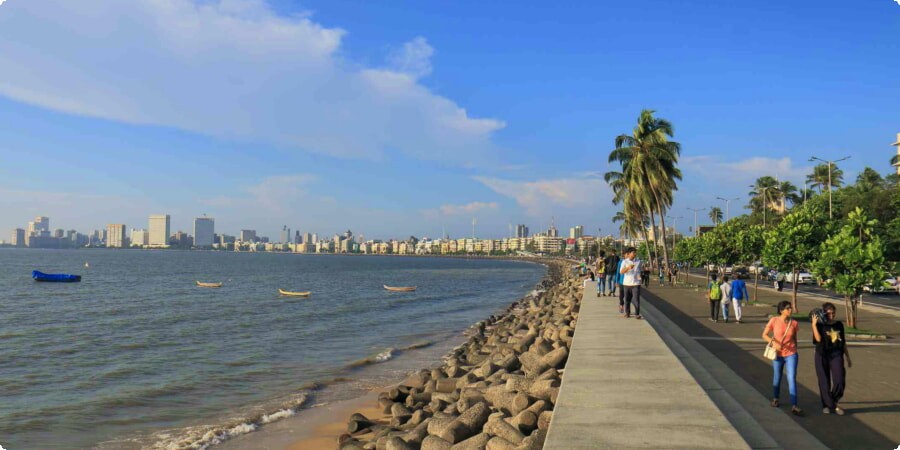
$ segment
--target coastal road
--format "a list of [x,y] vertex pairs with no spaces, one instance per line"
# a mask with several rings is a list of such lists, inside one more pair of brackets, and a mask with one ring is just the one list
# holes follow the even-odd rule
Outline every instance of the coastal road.
[[[896,291],[884,292],[886,293],[877,294],[867,293],[863,294],[863,304],[875,305],[881,307],[892,310],[900,311],[900,296]],[[832,299],[842,303],[844,299],[841,295],[817,285],[809,284],[801,284],[798,289],[798,293]],[[760,278],[759,285],[761,291],[764,289],[775,292],[773,282],[767,279]],[[691,269],[690,273],[697,276],[706,277],[706,272],[701,269]],[[748,285],[748,290],[752,288],[753,284],[753,274],[751,274],[749,279],[745,279]],[[789,283],[785,283],[783,292],[790,292],[793,286]]]

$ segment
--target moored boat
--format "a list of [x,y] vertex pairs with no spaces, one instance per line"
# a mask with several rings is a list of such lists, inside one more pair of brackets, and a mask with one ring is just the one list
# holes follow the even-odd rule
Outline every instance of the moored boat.
[[61,274],[50,274],[44,273],[33,269],[32,273],[32,277],[35,281],[42,282],[81,282],[81,275]]
[[204,282],[196,281],[197,286],[200,287],[215,288],[219,288],[222,286],[222,282]]
[[279,293],[284,296],[288,296],[305,297],[311,295],[311,291],[300,292],[288,291],[279,288]]
[[398,287],[394,287],[385,285],[383,285],[384,289],[389,290],[387,291],[402,292],[406,292],[415,291],[417,288],[417,286]]

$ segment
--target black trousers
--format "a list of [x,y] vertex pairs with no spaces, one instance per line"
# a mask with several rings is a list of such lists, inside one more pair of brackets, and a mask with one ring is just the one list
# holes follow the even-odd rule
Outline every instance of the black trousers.
[[619,286],[618,284],[618,293],[619,303],[620,307],[624,307],[624,300],[625,296],[626,286],[620,284]]
[[844,364],[843,352],[833,352],[826,354],[816,351],[814,360],[822,405],[823,408],[835,409],[836,405],[843,395],[845,387],[845,378],[846,370]]
[[637,285],[635,286],[622,286],[625,293],[625,314],[630,316],[631,312],[631,304],[634,303],[635,307],[635,314],[640,316],[640,299],[641,285]]
[[721,302],[721,298],[720,300],[709,300],[710,306],[710,318],[716,320],[720,319],[719,318]]

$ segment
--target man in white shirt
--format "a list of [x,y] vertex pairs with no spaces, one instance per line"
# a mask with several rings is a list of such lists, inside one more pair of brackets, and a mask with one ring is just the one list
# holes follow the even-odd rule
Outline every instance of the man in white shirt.
[[724,321],[728,324],[729,318],[729,308],[732,302],[732,287],[729,278],[726,274],[723,279],[723,283],[720,288],[722,293],[722,302],[721,302]]
[[622,260],[620,272],[623,276],[622,288],[625,293],[625,299],[624,318],[631,318],[631,304],[634,303],[635,307],[635,319],[641,319],[640,309],[641,271],[641,262],[636,256],[636,248],[630,247],[623,252],[624,259]]

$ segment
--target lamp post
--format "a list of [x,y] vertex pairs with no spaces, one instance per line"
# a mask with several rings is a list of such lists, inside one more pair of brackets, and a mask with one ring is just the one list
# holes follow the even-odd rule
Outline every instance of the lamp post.
[[685,209],[692,210],[694,213],[694,232],[696,237],[698,235],[697,222],[697,215],[698,211],[703,211],[707,208],[689,208],[689,207]]
[[726,222],[730,219],[729,213],[729,205],[730,201],[737,200],[739,199],[739,197],[731,198],[716,197],[717,199],[725,201],[726,205]]
[[666,216],[666,218],[672,219],[672,223],[673,233],[672,237],[673,245],[672,244],[673,253],[674,255],[674,250],[676,242],[677,234],[677,230],[676,226],[677,220],[678,219],[684,218],[680,216],[672,217],[674,216]]
[[828,164],[828,180],[829,202],[829,217],[830,221],[833,217],[832,206],[832,167],[834,163],[849,159],[850,156],[835,160],[826,160],[815,156],[811,156],[809,160],[811,162],[817,160]]
[[[766,197],[765,192],[770,189],[779,190],[776,186],[767,186],[759,189],[761,196],[761,204],[763,211],[764,221],[763,225],[766,229],[767,217],[767,201]],[[751,189],[756,187],[751,185]]]

